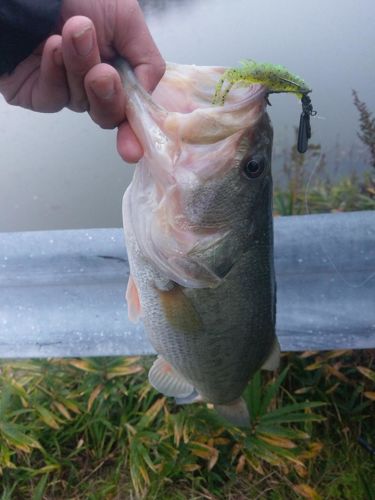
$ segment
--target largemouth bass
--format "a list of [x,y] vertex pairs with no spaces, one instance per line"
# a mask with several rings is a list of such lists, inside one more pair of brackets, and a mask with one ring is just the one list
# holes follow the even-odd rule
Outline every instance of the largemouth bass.
[[270,120],[266,112],[268,88],[261,84],[253,84],[247,87],[233,88],[222,105],[212,105],[212,96],[226,68],[168,64],[166,73],[152,97],[143,90],[124,61],[117,65],[122,76],[127,98],[127,117],[144,149],[144,156],[135,169],[134,177],[124,196],[123,205],[123,219],[131,274],[126,293],[130,320],[142,320],[154,348],[159,355],[149,372],[149,381],[157,390],[183,404],[198,401],[212,402],[218,412],[235,425],[249,425],[249,415],[247,407],[241,396],[251,376],[260,368],[276,369],[279,358],[279,347],[275,334],[276,300],[273,250],[271,151],[273,134]]

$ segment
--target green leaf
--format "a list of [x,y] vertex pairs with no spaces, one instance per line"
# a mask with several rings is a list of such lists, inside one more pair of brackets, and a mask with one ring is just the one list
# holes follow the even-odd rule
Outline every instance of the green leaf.
[[41,419],[50,427],[56,430],[60,428],[58,421],[62,422],[61,421],[57,416],[50,411],[44,407],[40,405],[35,405],[35,408],[39,414]]
[[[300,403],[295,403],[284,406],[278,409],[272,411],[262,416],[261,419],[262,422],[269,421],[279,420],[279,417],[282,417],[286,415],[291,414],[297,415],[296,411],[301,410],[305,410],[322,406],[326,404],[322,402],[302,402]],[[308,414],[302,413],[300,415],[306,415]]]
[[17,486],[18,486],[18,482],[15,482],[10,488],[6,487],[3,487],[2,492],[0,499],[1,500],[13,500],[14,498],[14,497],[13,493]]
[[261,374],[259,370],[253,377],[249,385],[248,391],[248,404],[251,418],[254,419],[259,415],[260,402],[261,398],[262,385]]
[[32,500],[43,500],[44,493],[45,491],[48,478],[48,474],[44,474],[46,475],[42,476],[37,485],[34,491],[32,496]]
[[360,480],[361,483],[365,492],[366,498],[368,500],[375,500],[375,489],[372,482],[373,481],[369,482],[368,480],[361,471],[358,471]]
[[254,437],[246,438],[246,454],[250,456],[250,458],[254,455],[272,465],[280,465],[282,461],[275,451],[279,450],[278,448],[268,444],[258,438]]
[[256,434],[263,434],[294,439],[307,439],[311,436],[305,432],[298,429],[294,429],[286,427],[283,427],[279,425],[270,425],[259,423],[256,428]]
[[23,432],[23,427],[17,424],[5,422],[0,422],[0,432],[10,445],[12,445],[16,448],[29,454],[31,450],[33,448],[43,449],[39,442],[35,439],[28,435]]
[[25,372],[41,373],[43,370],[43,368],[38,361],[26,361],[16,360],[18,361],[11,362],[7,362],[6,365],[10,367],[14,370],[19,370]]
[[8,386],[6,386],[1,388],[0,397],[0,419],[4,419],[7,412],[9,412],[11,407],[12,399],[13,394],[12,393]]
[[73,359],[69,360],[70,365],[80,370],[93,373],[100,373],[100,371],[93,360]]
[[286,366],[280,374],[275,381],[268,384],[260,407],[260,415],[264,414],[267,410],[271,402],[275,397],[289,370],[289,366]]

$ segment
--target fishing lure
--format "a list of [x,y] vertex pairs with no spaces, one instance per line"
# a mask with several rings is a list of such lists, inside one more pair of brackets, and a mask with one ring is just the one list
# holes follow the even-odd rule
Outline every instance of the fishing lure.
[[256,83],[264,85],[269,89],[267,97],[268,102],[268,95],[272,93],[293,93],[301,100],[302,106],[302,111],[299,124],[297,148],[300,153],[306,152],[308,145],[308,141],[311,137],[311,133],[310,116],[315,116],[317,112],[313,110],[310,97],[307,95],[312,91],[301,78],[291,73],[282,65],[275,65],[267,63],[258,63],[252,60],[242,60],[241,67],[227,69],[216,85],[214,95],[212,100],[212,104],[224,105],[226,97],[234,86],[244,87]]

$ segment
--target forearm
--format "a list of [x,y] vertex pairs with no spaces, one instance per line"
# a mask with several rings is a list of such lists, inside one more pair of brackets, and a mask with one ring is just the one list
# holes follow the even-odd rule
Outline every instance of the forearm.
[[57,22],[61,5],[61,0],[1,0],[0,7],[0,75],[11,72],[21,61],[31,54],[34,49],[52,32]]

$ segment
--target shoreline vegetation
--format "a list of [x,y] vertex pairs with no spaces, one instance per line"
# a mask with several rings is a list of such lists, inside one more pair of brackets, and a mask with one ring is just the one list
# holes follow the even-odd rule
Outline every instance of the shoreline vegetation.
[[[287,353],[282,355],[281,367],[276,374],[256,373],[244,394],[252,415],[251,430],[245,431],[230,426],[221,420],[211,408],[204,405],[178,407],[149,387],[146,375],[151,359],[119,358],[62,359],[0,362],[0,500],[114,499],[233,499],[338,499],[375,500],[375,349],[354,351]],[[359,137],[369,152],[369,171],[361,176],[354,174],[333,181],[320,146],[312,144],[306,156],[299,155],[293,146],[284,164],[285,187],[275,186],[274,209],[276,216],[298,214],[375,209],[375,120],[365,104],[353,90],[353,101],[359,113]]]
[[[375,119],[365,103],[360,100],[357,92],[353,90],[353,102],[359,114],[359,131],[357,135],[367,153],[369,168],[363,174],[358,174],[354,163],[350,174],[338,177],[337,166],[333,169],[327,164],[326,157],[319,144],[310,144],[307,152],[302,155],[298,153],[296,145],[292,146],[289,151],[285,152],[281,173],[283,181],[282,185],[276,182],[273,201],[275,215],[297,215],[343,211],[375,210]],[[339,164],[339,158],[334,162]]]

